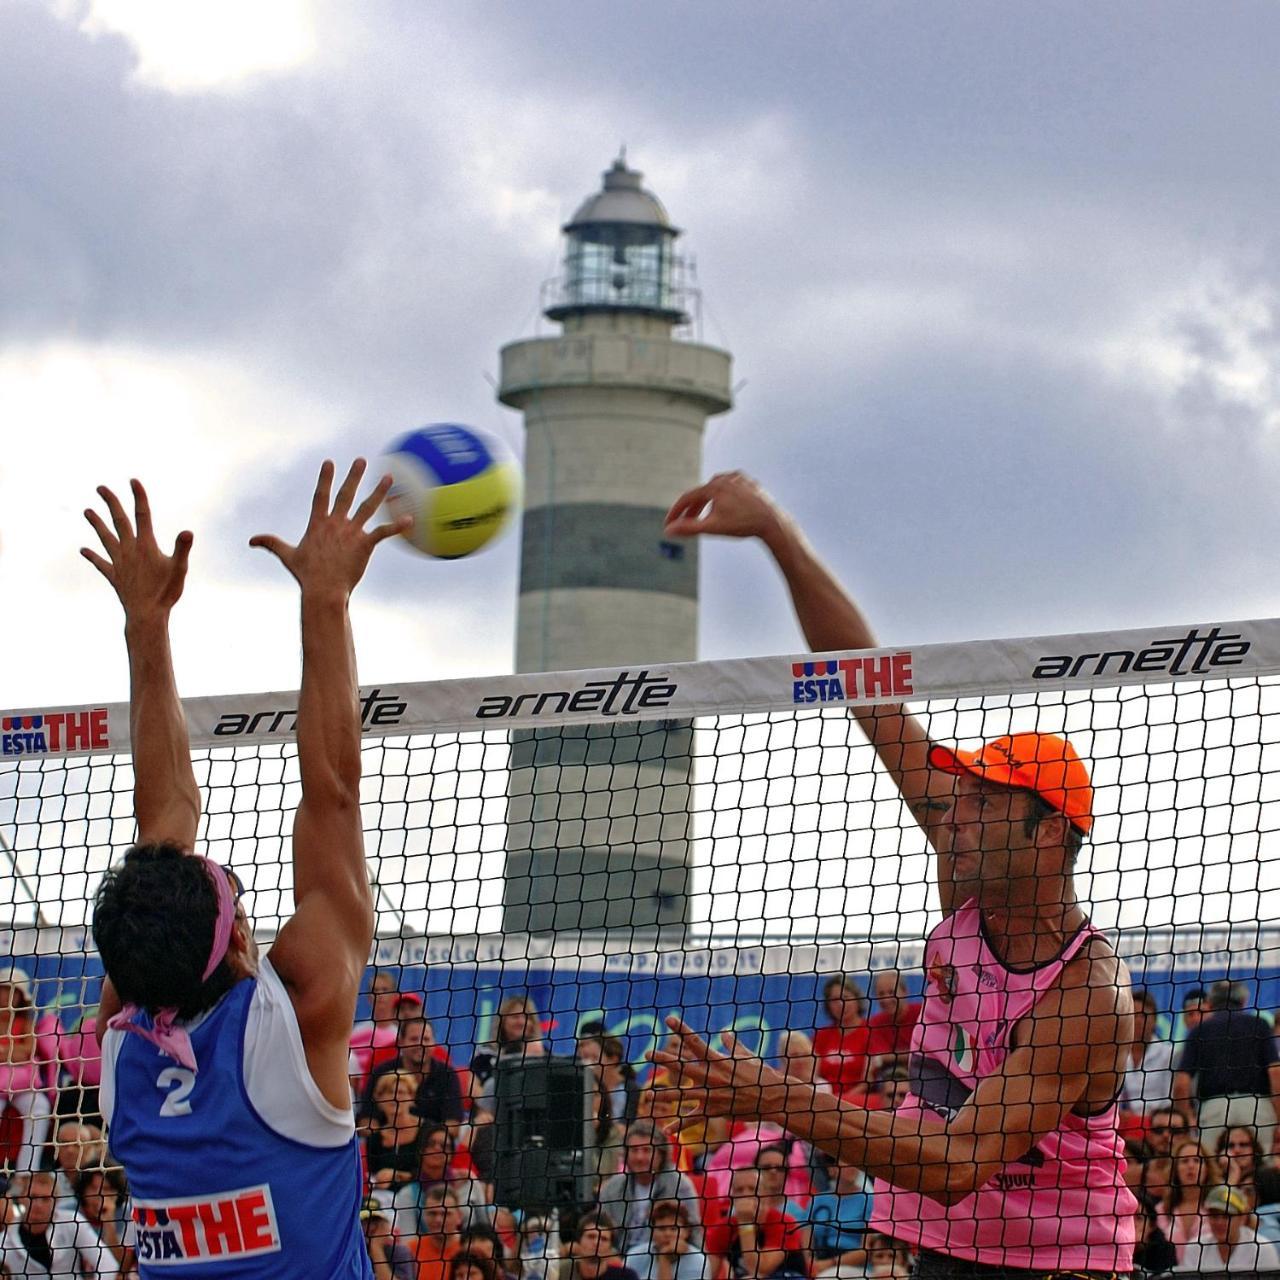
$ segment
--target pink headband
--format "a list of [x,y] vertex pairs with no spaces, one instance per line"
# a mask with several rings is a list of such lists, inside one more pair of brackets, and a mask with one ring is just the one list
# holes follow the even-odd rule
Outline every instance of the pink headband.
[[[189,1034],[185,1029],[174,1025],[178,1009],[170,1007],[158,1009],[153,1016],[151,1028],[144,1027],[134,1020],[142,1010],[135,1004],[127,1004],[108,1021],[109,1028],[137,1034],[195,1073],[198,1069]],[[235,895],[227,872],[220,864],[198,855],[190,855],[202,862],[215,890],[218,906],[210,955],[202,974],[202,983],[209,979],[221,963],[227,952],[235,919]]]

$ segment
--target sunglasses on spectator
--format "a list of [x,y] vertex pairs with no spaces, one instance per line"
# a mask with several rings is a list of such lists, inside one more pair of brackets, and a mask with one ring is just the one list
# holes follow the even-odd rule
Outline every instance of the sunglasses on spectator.
[[1150,1132],[1155,1133],[1165,1133],[1175,1131],[1182,1132],[1187,1130],[1188,1126],[1185,1122],[1175,1124],[1167,1122],[1161,1123],[1155,1123],[1151,1125]]

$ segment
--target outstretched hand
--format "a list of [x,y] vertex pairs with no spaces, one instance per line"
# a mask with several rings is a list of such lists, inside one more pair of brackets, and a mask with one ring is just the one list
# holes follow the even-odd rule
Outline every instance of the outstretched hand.
[[785,1110],[786,1078],[759,1058],[749,1053],[732,1033],[725,1032],[721,1038],[727,1052],[717,1051],[678,1017],[672,1016],[665,1020],[673,1035],[664,1047],[651,1051],[647,1057],[657,1066],[667,1068],[671,1083],[658,1090],[656,1102],[670,1104],[675,1111],[694,1110],[709,1115],[761,1118]]
[[707,534],[735,537],[766,537],[787,519],[773,500],[758,483],[740,471],[716,474],[705,483],[687,491],[678,498],[667,514],[664,531],[668,536],[683,537]]
[[331,496],[335,469],[332,461],[324,461],[313,497],[309,523],[296,547],[273,535],[260,534],[250,538],[250,546],[261,547],[276,556],[298,582],[303,591],[328,591],[348,595],[360,581],[375,547],[384,540],[409,528],[413,517],[405,516],[366,532],[365,526],[385,499],[393,480],[386,474],[352,514],[351,509],[366,468],[365,459],[356,459],[335,496]]
[[134,521],[130,521],[118,497],[108,487],[100,486],[97,492],[106,505],[112,521],[112,527],[92,508],[86,509],[84,515],[99,537],[106,556],[86,547],[81,549],[82,556],[95,566],[114,588],[129,619],[149,614],[167,614],[182,595],[193,536],[189,530],[178,534],[171,556],[161,552],[154,535],[148,496],[137,479],[129,481],[135,506]]

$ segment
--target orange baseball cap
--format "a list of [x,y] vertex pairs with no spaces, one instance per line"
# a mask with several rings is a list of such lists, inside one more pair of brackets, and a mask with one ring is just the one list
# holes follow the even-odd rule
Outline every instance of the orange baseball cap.
[[968,773],[1000,785],[1034,792],[1048,804],[1062,813],[1082,832],[1088,833],[1092,825],[1093,792],[1088,771],[1071,744],[1059,735],[1030,732],[1001,737],[985,744],[976,752],[957,750],[935,744],[930,748],[928,759],[930,766],[956,776]]

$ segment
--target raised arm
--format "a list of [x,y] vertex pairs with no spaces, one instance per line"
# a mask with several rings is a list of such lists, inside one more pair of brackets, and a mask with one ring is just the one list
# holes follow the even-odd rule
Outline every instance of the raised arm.
[[[818,556],[793,518],[779,507],[756,482],[739,472],[721,474],[679,497],[667,515],[666,533],[674,538],[706,534],[759,539],[768,548],[784,578],[807,645],[814,653],[877,648],[878,642],[861,610]],[[928,766],[929,737],[921,724],[901,703],[869,707],[854,705],[850,708],[886,770],[891,774],[910,810],[932,842],[936,824],[948,811],[952,779],[939,777]],[[950,859],[940,854],[937,869],[942,909],[946,914],[954,909]]]
[[374,910],[366,866],[360,810],[361,744],[356,665],[348,607],[350,594],[361,579],[376,544],[407,526],[408,520],[364,531],[391,484],[386,476],[352,514],[352,507],[366,464],[358,459],[331,501],[334,465],[326,461],[321,469],[307,529],[297,547],[265,534],[251,539],[251,544],[272,551],[295,577],[301,590],[302,673],[297,728],[302,797],[293,822],[294,913],[280,931],[270,953],[271,963],[290,992],[313,1077],[331,1104],[349,1107],[348,1044],[361,977],[368,959],[374,931]]
[[132,480],[136,520],[132,525],[115,493],[103,486],[98,489],[112,519],[112,529],[94,509],[84,513],[101,541],[106,557],[85,547],[81,552],[113,586],[123,607],[130,674],[130,723],[134,773],[134,801],[138,843],[170,843],[191,851],[195,841],[201,801],[192,766],[187,726],[176,688],[168,630],[170,612],[182,594],[193,534],[180,532],[171,556],[161,552],[155,539],[148,498],[140,482]]
[[[134,806],[139,844],[169,843],[190,851],[194,847],[201,803],[191,761],[187,727],[176,688],[168,630],[170,612],[182,594],[193,537],[189,530],[179,534],[171,556],[161,552],[154,536],[149,501],[141,482],[132,480],[135,516],[132,524],[116,494],[104,486],[97,490],[111,517],[111,526],[92,508],[83,513],[99,537],[105,555],[86,547],[80,553],[99,570],[116,592],[125,614],[125,634],[130,672],[130,721],[134,776]],[[109,979],[104,979],[97,1022],[98,1039],[121,1004]]]

